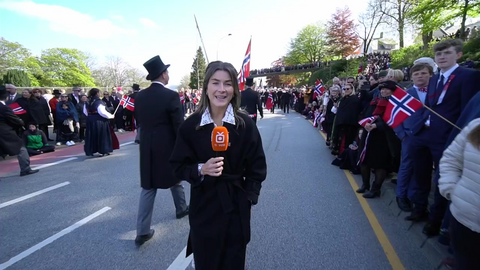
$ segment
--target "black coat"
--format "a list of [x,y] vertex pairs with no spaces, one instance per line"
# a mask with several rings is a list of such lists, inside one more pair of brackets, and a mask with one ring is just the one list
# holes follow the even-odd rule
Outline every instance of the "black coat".
[[[252,88],[247,88],[247,89],[241,92],[241,107],[251,115],[257,114],[257,109],[260,114],[260,115],[263,119],[263,110],[260,99],[258,93],[251,89]],[[257,117],[257,116],[256,116],[252,118],[256,123]]]
[[358,120],[361,108],[360,101],[356,95],[352,95],[350,96],[346,96],[341,99],[337,112],[335,122],[335,126],[343,125],[358,126]]
[[184,120],[183,113],[178,93],[166,88],[160,84],[154,83],[151,86],[137,93],[135,97],[135,106],[134,115],[137,125],[141,127],[140,136],[140,167],[141,187],[145,189],[150,189],[155,188],[166,189],[171,187],[178,183],[181,179],[175,178],[169,160],[173,150],[177,136],[178,129]]
[[27,118],[20,117],[25,121],[26,120],[29,122],[24,123],[27,129],[31,121],[39,125],[49,124],[49,120],[47,112],[48,107],[46,107],[46,100],[42,97],[40,100],[33,96],[28,99],[22,97],[22,98],[17,99],[17,103],[24,109],[27,111]]
[[[254,122],[246,114],[238,113],[245,121],[245,127],[237,127],[227,123],[223,125],[228,129],[230,146],[226,152],[218,153],[218,156],[225,157],[222,175],[218,177],[205,176],[202,182],[198,172],[198,164],[207,162],[211,158],[217,155],[211,148],[211,135],[215,125],[209,124],[200,128],[201,114],[195,113],[184,122],[180,129],[171,161],[175,174],[178,178],[187,180],[192,185],[191,192],[189,220],[190,220],[190,234],[188,243],[187,254],[195,253],[196,269],[231,269],[224,265],[236,265],[236,269],[241,269],[242,261],[240,254],[236,257],[231,254],[224,254],[237,247],[241,250],[250,240],[250,223],[251,201],[256,205],[261,187],[261,183],[265,180],[267,172],[267,165],[260,134]],[[236,262],[225,262],[225,258],[233,258],[237,258]],[[232,242],[232,235],[237,236]]]
[[0,102],[0,156],[11,155],[16,155],[20,153],[20,149],[23,145],[23,142],[16,132],[20,128],[24,125],[23,121],[16,115],[14,114],[12,109]]

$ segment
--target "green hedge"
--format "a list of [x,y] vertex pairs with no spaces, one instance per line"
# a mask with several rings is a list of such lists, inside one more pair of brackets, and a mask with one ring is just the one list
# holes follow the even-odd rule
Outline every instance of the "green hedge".
[[[366,58],[361,57],[361,58],[346,60],[345,59],[331,62],[330,66],[319,70],[312,74],[309,80],[309,85],[314,85],[316,80],[322,78],[324,83],[331,84],[332,79],[335,77],[341,77],[356,76],[361,62],[366,67]],[[433,47],[436,42],[431,42],[426,50],[422,45],[412,45],[392,52],[391,57],[391,67],[395,69],[400,69],[407,66],[411,66],[416,59],[423,57],[429,57],[434,58]],[[480,35],[477,35],[464,43],[463,56],[459,60],[459,62],[463,62],[468,58],[469,58],[476,63],[475,68],[480,68]]]

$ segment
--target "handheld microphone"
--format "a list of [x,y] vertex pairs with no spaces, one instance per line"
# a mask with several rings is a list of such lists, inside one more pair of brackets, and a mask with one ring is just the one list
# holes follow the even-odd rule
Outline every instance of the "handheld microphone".
[[223,152],[227,150],[228,149],[229,141],[229,136],[227,128],[223,126],[218,126],[213,129],[212,133],[211,142],[213,151],[218,152]]

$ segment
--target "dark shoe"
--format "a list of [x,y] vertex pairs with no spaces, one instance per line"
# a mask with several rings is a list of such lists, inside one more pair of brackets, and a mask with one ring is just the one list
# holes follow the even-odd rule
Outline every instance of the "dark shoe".
[[189,213],[189,207],[188,205],[185,211],[181,213],[176,215],[176,218],[179,219],[180,219],[188,215]]
[[21,171],[20,176],[24,176],[37,173],[38,172],[40,171],[38,170],[34,170],[30,169],[29,171],[22,172]]
[[358,190],[357,188],[356,193],[358,193],[362,194],[369,190],[370,188],[370,186],[362,185]]
[[426,211],[417,211],[413,210],[412,214],[409,216],[405,217],[406,222],[407,221],[420,222],[426,220],[428,220],[428,212]]
[[396,200],[398,207],[403,211],[408,212],[412,212],[412,207],[410,202],[407,198],[403,198],[397,197]]
[[134,141],[136,144],[140,144],[140,140],[136,140]]
[[326,146],[330,146],[330,141],[326,141]]
[[363,195],[364,198],[371,198],[380,197],[381,193],[381,191],[379,190],[374,190],[376,191],[371,191],[367,192],[364,194]]
[[146,242],[152,238],[155,232],[153,229],[151,229],[149,234],[144,235],[140,235],[136,237],[135,242],[136,245],[139,246],[143,245]]
[[429,220],[423,229],[423,233],[428,236],[431,237],[438,235],[440,232],[441,224],[437,223],[435,223],[430,221]]

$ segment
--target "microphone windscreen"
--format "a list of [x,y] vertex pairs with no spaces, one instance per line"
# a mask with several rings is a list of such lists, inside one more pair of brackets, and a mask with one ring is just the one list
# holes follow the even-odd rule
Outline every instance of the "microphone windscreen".
[[226,127],[222,126],[218,126],[213,129],[212,133],[211,142],[213,151],[218,152],[222,152],[227,150],[229,144],[229,140],[228,131]]

